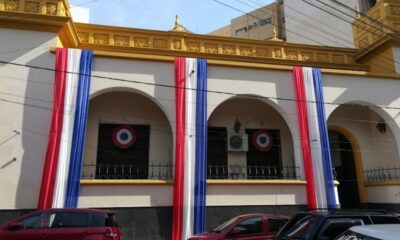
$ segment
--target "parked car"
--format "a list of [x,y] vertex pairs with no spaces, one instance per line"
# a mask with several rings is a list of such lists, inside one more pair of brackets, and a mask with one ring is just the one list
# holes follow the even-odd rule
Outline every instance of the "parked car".
[[348,230],[336,238],[336,240],[398,240],[400,235],[400,224],[384,224],[380,225],[370,225],[356,226],[352,227]]
[[353,226],[361,225],[384,224],[392,224],[390,223],[399,224],[400,222],[400,218],[397,216],[382,210],[334,210],[332,211],[318,211],[302,212],[295,215],[290,220],[278,233],[275,238],[277,240],[289,240],[293,239],[312,240],[326,240],[333,239]]
[[254,240],[261,239],[272,239],[273,237],[284,224],[288,221],[288,217],[284,216],[273,215],[267,214],[247,214],[235,217],[229,220],[217,227],[211,231],[198,234],[188,239],[191,240],[217,240],[222,239],[227,240],[232,239],[245,240],[250,239]]
[[0,226],[0,239],[15,240],[40,240],[44,239],[59,240],[120,240],[121,234],[116,222],[114,212],[109,210],[87,209],[48,209],[46,210],[38,210],[11,221]]

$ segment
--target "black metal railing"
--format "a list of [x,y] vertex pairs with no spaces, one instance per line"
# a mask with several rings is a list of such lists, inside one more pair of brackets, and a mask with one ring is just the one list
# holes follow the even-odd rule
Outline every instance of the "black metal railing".
[[82,179],[145,179],[168,180],[173,180],[173,165],[165,163],[165,164],[134,165],[120,164],[100,164],[84,165],[83,168]]
[[379,168],[374,168],[364,171],[364,175],[366,182],[372,182],[391,181],[399,181],[400,179],[400,168],[393,167],[391,168],[385,168],[381,167]]
[[301,179],[297,174],[298,170],[298,167],[292,167],[288,166],[284,167],[268,166],[253,166],[231,165],[227,166],[209,165],[207,168],[207,178],[210,179]]
[[[82,179],[144,179],[167,180],[173,180],[174,166],[166,163],[164,164],[134,165],[110,164],[89,164],[83,166]],[[215,165],[209,165],[207,168],[207,179],[265,179],[263,180],[272,179],[299,179],[301,178],[297,175],[299,168],[288,166],[284,167],[266,166],[253,166],[231,165],[227,166]]]

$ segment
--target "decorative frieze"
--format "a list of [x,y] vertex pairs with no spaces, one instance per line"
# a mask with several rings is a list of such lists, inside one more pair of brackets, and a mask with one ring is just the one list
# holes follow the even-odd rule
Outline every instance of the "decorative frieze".
[[298,55],[297,51],[286,51],[286,59],[291,60],[298,60]]
[[148,48],[149,46],[149,38],[143,37],[135,37],[134,40],[134,46],[137,47],[144,48]]
[[240,47],[239,49],[240,55],[245,56],[252,56],[253,54],[252,48],[250,47]]
[[56,3],[50,2],[52,3],[47,3],[46,6],[46,14],[51,15],[57,15],[57,3]]
[[200,52],[200,42],[189,41],[185,44],[187,45],[187,50],[193,52]]
[[78,36],[81,42],[86,43],[90,42],[89,41],[89,33],[87,32],[78,32]]
[[67,7],[68,5],[67,0],[0,0],[0,3],[4,1],[4,11],[10,11],[30,13],[37,14],[57,16],[70,16]]
[[5,3],[4,9],[7,11],[18,11],[19,7],[19,0],[5,0],[5,1],[4,5]]
[[311,52],[302,52],[301,55],[301,60],[306,61],[313,61],[313,53]]
[[114,36],[114,45],[119,46],[129,46],[129,36],[115,35]]
[[32,1],[26,1],[25,4],[24,12],[31,13],[40,13],[40,2]]
[[206,43],[205,46],[205,51],[206,53],[210,53],[217,54],[218,52],[218,44],[214,44]]
[[223,54],[227,54],[231,55],[236,54],[236,50],[234,49],[236,49],[234,45],[222,45],[222,48]]
[[94,43],[97,44],[109,44],[110,41],[109,40],[110,35],[109,34],[105,34],[95,33],[94,36]]
[[153,47],[156,48],[163,49],[167,49],[168,47],[168,40],[164,39],[154,39],[153,42]]

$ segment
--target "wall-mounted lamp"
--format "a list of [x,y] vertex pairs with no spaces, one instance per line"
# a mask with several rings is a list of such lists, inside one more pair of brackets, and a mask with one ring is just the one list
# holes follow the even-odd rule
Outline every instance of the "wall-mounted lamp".
[[236,120],[234,124],[234,129],[237,134],[240,130],[241,126],[241,125],[240,121],[237,119]]
[[379,120],[381,121],[377,123],[376,127],[379,132],[383,134],[386,132],[386,124],[383,120]]

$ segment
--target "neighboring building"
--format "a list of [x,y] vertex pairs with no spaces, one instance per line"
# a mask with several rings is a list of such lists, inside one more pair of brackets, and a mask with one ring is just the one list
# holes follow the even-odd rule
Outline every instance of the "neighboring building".
[[[313,0],[301,1],[277,0],[275,2],[233,19],[229,25],[209,33],[211,35],[236,37],[261,40],[270,40],[273,36],[273,27],[277,32],[277,37],[289,43],[320,45],[339,47],[354,47],[351,22],[352,23],[356,15],[354,11],[357,4],[361,9],[362,13],[374,6],[376,1],[362,0],[340,0],[336,1],[328,0]],[[251,6],[258,7],[255,3],[248,2]]]
[[249,39],[268,40],[273,37],[274,25],[278,29],[277,33],[279,38],[285,39],[285,32],[281,30],[284,26],[282,13],[283,11],[282,4],[278,1],[262,7],[247,14],[242,15],[231,20],[231,24],[216,30],[208,34],[211,35],[233,37],[245,38]]
[[[190,157],[182,158],[184,150],[188,156],[193,156],[193,149],[181,146],[198,138],[206,152],[206,180],[207,187],[202,196],[206,197],[206,229],[210,228],[233,216],[250,212],[289,214],[302,210],[325,198],[324,183],[334,188],[331,180],[314,181],[324,174],[332,173],[329,166],[321,171],[322,154],[329,153],[320,145],[325,136],[313,134],[308,138],[304,128],[317,129],[320,124],[328,127],[331,163],[335,171],[339,205],[346,208],[369,207],[400,211],[400,42],[398,32],[400,28],[399,2],[382,0],[353,22],[354,42],[358,48],[344,48],[288,43],[276,40],[264,41],[187,33],[177,20],[175,31],[158,31],[78,23],[71,20],[67,0],[8,0],[0,2],[0,161],[0,223],[27,211],[43,206],[43,201],[52,206],[63,206],[64,198],[53,198],[40,191],[56,183],[55,192],[62,196],[65,181],[57,181],[53,173],[58,177],[72,169],[72,183],[80,187],[75,199],[78,207],[115,209],[122,228],[124,239],[169,239],[176,226],[171,220],[176,208],[189,213],[172,199],[182,198],[189,199],[190,193],[182,191],[182,174],[176,177],[177,169],[194,170],[193,165],[181,165]],[[60,69],[61,61],[55,67],[57,47],[94,50],[93,70],[84,65],[79,71],[82,78],[92,75],[90,86],[68,85],[66,92],[79,89],[79,96],[87,98],[88,106],[77,107],[80,115],[73,109],[81,102],[61,104],[58,98],[59,76],[66,74],[72,79],[78,70]],[[181,87],[183,77],[193,78],[199,71],[180,72],[182,66],[176,56],[207,59],[207,90],[195,93],[207,93],[206,101],[195,101],[203,107],[202,124],[207,124],[208,140],[193,130],[199,126],[196,121],[183,127],[183,103],[193,110],[194,100],[180,101],[184,96],[193,98],[194,85]],[[305,118],[301,88],[296,65],[322,70],[321,101],[306,99],[312,116]],[[60,136],[60,123],[54,120],[68,119],[62,129],[71,129],[71,122],[87,123],[86,131],[63,131],[65,135]],[[378,32],[363,28],[368,17],[376,18],[380,23],[371,23],[374,28],[383,23],[387,26]],[[83,162],[69,167],[68,149],[79,151],[83,158],[70,154]],[[326,117],[317,123],[316,104],[320,111],[324,109]],[[312,84],[307,83],[307,97],[312,96]],[[53,151],[61,141],[62,156]],[[55,117],[54,112],[62,113],[62,118]],[[48,164],[51,156],[56,161]],[[320,171],[311,172],[311,167]]]

